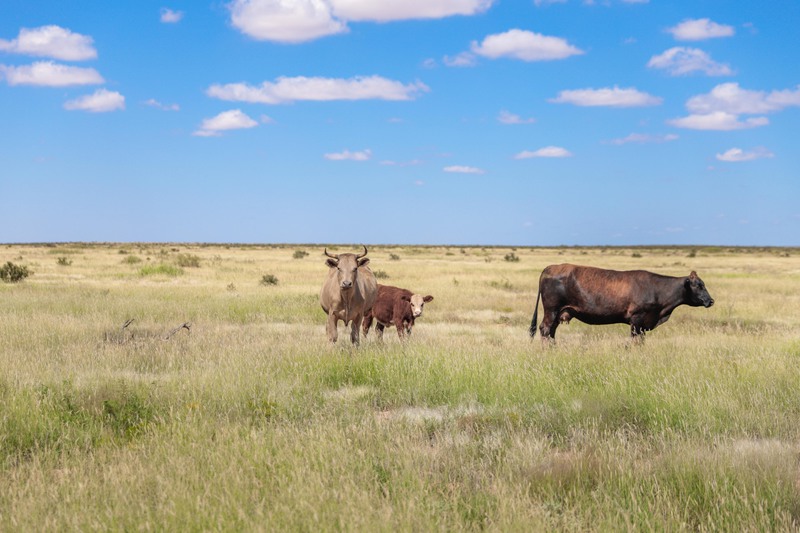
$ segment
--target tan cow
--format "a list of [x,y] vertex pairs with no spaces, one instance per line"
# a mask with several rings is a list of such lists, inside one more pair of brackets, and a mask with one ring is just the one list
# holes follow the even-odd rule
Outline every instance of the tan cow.
[[326,329],[329,342],[335,343],[338,337],[338,321],[342,320],[346,326],[351,322],[351,333],[350,337],[353,344],[359,344],[359,330],[364,314],[372,308],[377,295],[377,281],[368,266],[369,260],[366,256],[369,250],[364,245],[364,253],[358,255],[350,253],[331,255],[325,250],[329,271],[320,293],[320,303],[322,308],[328,316]]

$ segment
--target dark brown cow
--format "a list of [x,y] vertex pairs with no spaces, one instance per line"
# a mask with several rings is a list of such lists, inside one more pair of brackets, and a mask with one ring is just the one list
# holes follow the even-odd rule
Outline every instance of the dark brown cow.
[[367,335],[374,319],[377,323],[376,330],[378,338],[382,339],[384,327],[395,325],[399,336],[402,340],[406,334],[410,334],[416,318],[422,315],[424,304],[434,300],[432,295],[423,296],[419,294],[415,294],[408,290],[396,287],[378,284],[377,298],[371,310],[366,313],[363,320],[363,334]]
[[703,282],[694,271],[684,277],[665,276],[641,270],[629,271],[618,271],[567,264],[546,266],[540,277],[535,310],[529,330],[531,337],[535,336],[539,301],[541,297],[544,316],[539,329],[543,339],[554,339],[559,322],[568,322],[573,318],[592,325],[622,323],[631,325],[631,335],[635,338],[667,321],[674,310],[681,305],[711,307],[714,303]]
[[325,254],[328,258],[326,263],[329,268],[327,276],[320,293],[320,305],[328,317],[326,328],[329,341],[336,342],[338,335],[338,321],[342,320],[346,326],[351,322],[351,340],[353,344],[359,344],[359,329],[364,313],[372,308],[377,294],[377,281],[368,266],[369,260],[366,256],[368,252],[364,246],[364,253],[358,255],[350,253],[335,255],[329,254],[325,249]]

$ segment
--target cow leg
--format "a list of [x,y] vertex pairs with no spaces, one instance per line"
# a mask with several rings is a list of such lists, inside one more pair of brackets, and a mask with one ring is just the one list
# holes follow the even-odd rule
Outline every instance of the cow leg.
[[350,336],[352,344],[358,345],[360,341],[359,334],[362,321],[362,315],[359,315],[351,321],[351,334]]
[[370,314],[363,317],[362,328],[365,337],[368,333],[372,325],[373,320],[373,316]]
[[338,324],[338,320],[334,313],[329,313],[327,321],[326,328],[328,340],[332,343],[336,343],[338,336],[337,326]]
[[631,337],[634,343],[639,344],[643,343],[645,338],[645,334],[646,330],[643,324],[643,320],[641,318],[634,316],[631,320]]
[[385,326],[382,323],[378,322],[376,324],[376,334],[378,339],[382,341]]
[[556,330],[559,324],[558,317],[558,313],[554,310],[545,310],[544,316],[539,328],[543,342],[554,341]]
[[404,340],[406,330],[404,322],[401,318],[400,320],[395,320],[394,324],[395,326],[400,340]]

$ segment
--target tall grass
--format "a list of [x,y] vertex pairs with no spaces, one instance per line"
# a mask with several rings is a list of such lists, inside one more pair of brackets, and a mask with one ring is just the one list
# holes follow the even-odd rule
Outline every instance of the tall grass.
[[[327,344],[317,296],[326,269],[321,253],[297,261],[289,247],[179,246],[201,264],[177,276],[144,275],[119,260],[119,246],[88,245],[68,271],[51,260],[59,247],[10,246],[0,249],[0,262],[22,257],[37,273],[20,284],[0,285],[0,530],[358,530],[362,531],[567,530],[783,530],[800,528],[799,437],[800,379],[800,255],[747,250],[661,249],[624,249],[514,249],[518,261],[503,261],[510,249],[370,248],[373,268],[385,269],[395,284],[435,296],[407,343],[387,334],[381,343],[370,334],[359,347]],[[567,261],[616,268],[644,268],[678,276],[697,269],[717,303],[711,310],[682,307],[639,346],[629,343],[625,326],[593,327],[574,322],[559,329],[558,344],[548,348],[527,336],[539,271],[548,264]],[[140,257],[170,257],[169,246],[127,246]],[[266,290],[258,281],[266,269],[281,283]],[[192,327],[165,338],[176,326],[189,322]]]

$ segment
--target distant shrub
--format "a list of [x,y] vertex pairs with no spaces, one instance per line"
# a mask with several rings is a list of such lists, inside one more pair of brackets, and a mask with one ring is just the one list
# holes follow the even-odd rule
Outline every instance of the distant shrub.
[[196,255],[183,253],[184,254],[179,254],[176,258],[176,262],[179,267],[190,268],[196,268],[200,267],[200,257]]
[[636,258],[641,258],[642,256],[642,254],[638,252],[633,252],[631,256],[631,257]]
[[697,251],[693,249],[693,251],[692,249],[686,257],[693,258],[697,256]]
[[382,270],[376,270],[374,273],[375,278],[378,279],[389,279],[389,277],[390,277],[388,273]]
[[266,286],[273,286],[278,284],[278,278],[274,275],[270,274],[266,274],[262,276],[262,278],[259,284]]
[[162,263],[157,265],[147,265],[141,268],[139,272],[141,276],[164,275],[174,277],[184,274],[184,270],[177,266]]
[[141,258],[135,255],[127,255],[122,261],[123,264],[127,264],[131,265],[140,263],[142,260]]
[[72,260],[70,260],[66,257],[62,256],[57,258],[57,264],[60,266],[68,266],[72,265]]
[[293,258],[296,259],[302,259],[310,254],[303,250],[295,250],[293,254]]
[[504,256],[505,261],[510,262],[519,262],[520,258],[512,251]]
[[400,256],[394,253],[390,253],[389,258],[391,260],[396,261],[400,260]]
[[3,282],[10,283],[18,283],[34,273],[25,266],[17,265],[9,261],[0,268],[0,278]]
[[236,292],[237,289],[234,283],[231,283],[226,286],[226,290],[230,292]]
[[124,249],[120,249],[118,252],[118,254],[123,255],[125,255],[129,253],[128,251]]

